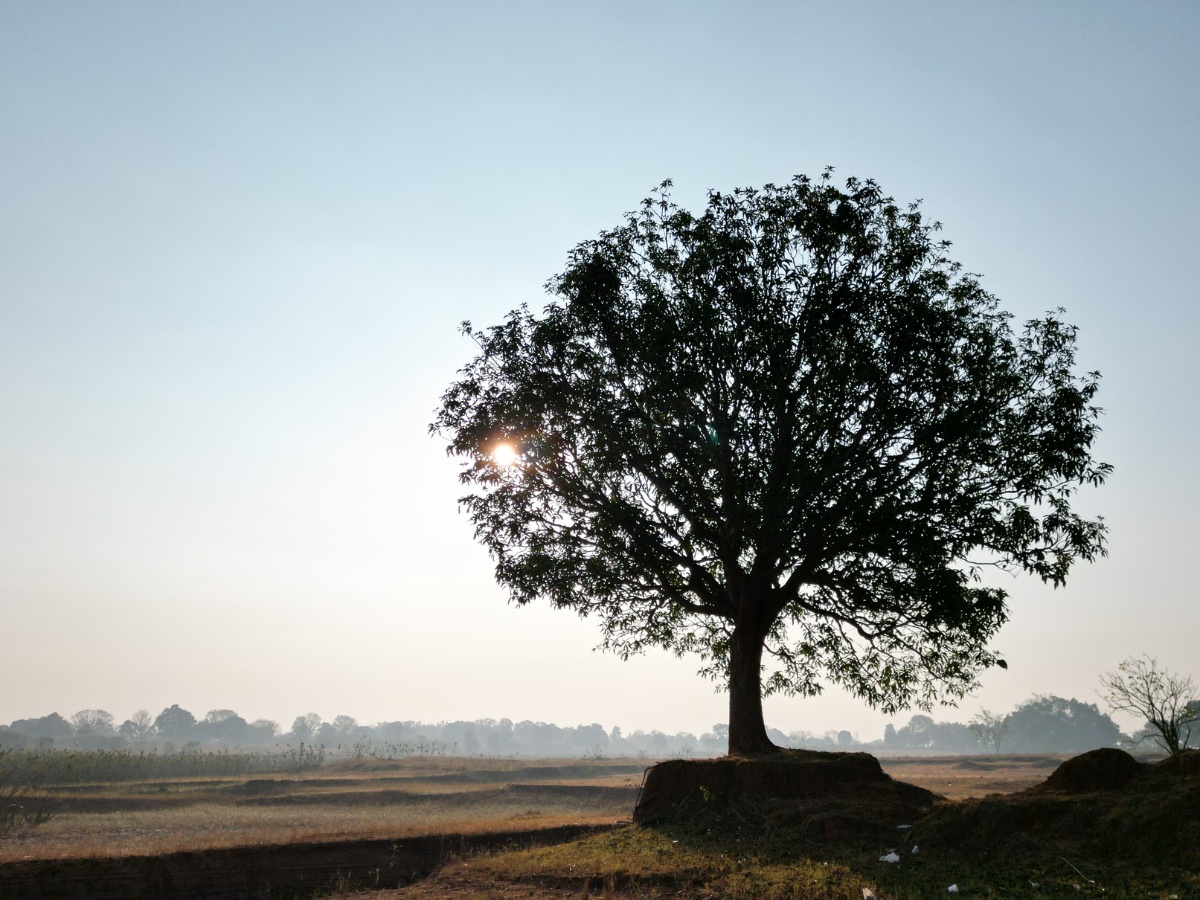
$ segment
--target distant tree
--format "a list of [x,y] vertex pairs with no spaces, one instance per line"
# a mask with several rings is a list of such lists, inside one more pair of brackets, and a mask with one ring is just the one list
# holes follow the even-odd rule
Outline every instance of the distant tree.
[[340,736],[347,737],[360,730],[358,723],[353,717],[345,715],[339,715],[333,720],[332,725],[335,732]]
[[[9,750],[19,750],[28,747],[31,741],[29,737],[22,732],[14,730],[7,726],[0,726],[0,751]],[[2,798],[2,792],[0,792],[0,798]]]
[[1051,695],[1038,695],[1018,706],[1007,718],[1007,736],[1011,752],[1031,753],[1050,752],[1068,753],[1115,746],[1120,736],[1120,728],[1095,705]]
[[1103,695],[1112,711],[1130,713],[1143,718],[1148,726],[1138,740],[1151,739],[1173,756],[1187,749],[1194,735],[1200,738],[1200,698],[1192,678],[1175,674],[1161,668],[1154,657],[1146,655],[1127,659],[1119,664],[1117,671],[1104,674],[1100,680],[1104,690]]
[[310,713],[297,717],[293,722],[291,730],[291,736],[294,740],[307,742],[314,740],[323,723],[321,717],[315,713]]
[[272,720],[264,719],[259,719],[250,723],[250,740],[254,742],[263,743],[269,742],[279,735],[281,729],[278,723]]
[[907,725],[899,729],[893,729],[890,737],[885,729],[884,745],[890,749],[904,749],[947,752],[959,752],[970,751],[976,747],[976,741],[973,735],[965,725],[956,722],[938,723],[928,716],[919,714],[912,717]]
[[216,709],[208,712],[202,722],[198,723],[194,732],[197,737],[229,744],[246,742],[251,736],[250,727],[246,720],[231,709]]
[[994,713],[986,709],[983,709],[966,725],[985,750],[998,754],[1007,735],[1008,727],[1008,717]]
[[71,720],[76,737],[99,738],[105,738],[113,736],[115,732],[113,715],[103,710],[88,709],[77,712]]
[[987,644],[1007,618],[1005,591],[979,583],[979,560],[1063,585],[1074,562],[1102,555],[1105,525],[1071,510],[1077,487],[1103,483],[1111,468],[1091,458],[1099,411],[1092,403],[1099,376],[1075,372],[1076,329],[1052,313],[1014,333],[996,300],[954,262],[914,204],[902,209],[869,179],[835,187],[828,173],[820,180],[710,194],[705,212],[694,215],[672,203],[666,184],[622,225],[578,246],[548,288],[553,299],[538,316],[523,306],[487,332],[462,326],[480,350],[445,393],[431,431],[446,435],[471,492],[461,500],[515,604],[541,600],[601,619],[603,646],[625,657],[653,646],[701,656],[704,674],[729,686],[729,752],[770,752],[761,699],[772,692],[815,694],[832,681],[887,712],[963,695],[976,685],[979,671],[1003,663]]
[[143,709],[135,712],[131,718],[124,721],[118,729],[118,734],[125,739],[132,741],[144,741],[149,739],[154,733],[153,719],[147,710]]
[[194,715],[186,709],[181,708],[177,703],[165,709],[155,718],[154,725],[156,731],[163,739],[181,741],[190,740],[196,723]]
[[928,749],[933,746],[936,723],[930,716],[918,714],[911,717],[909,723],[897,732],[898,743],[902,746],[911,749]]
[[35,740],[67,740],[74,736],[74,730],[72,724],[58,713],[52,713],[46,716],[38,718],[15,720],[11,725],[12,729],[20,732]]

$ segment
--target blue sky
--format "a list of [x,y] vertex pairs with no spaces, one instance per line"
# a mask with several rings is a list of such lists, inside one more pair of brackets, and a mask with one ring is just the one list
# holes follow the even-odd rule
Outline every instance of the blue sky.
[[[1079,501],[1111,522],[1111,558],[1077,572],[1063,591],[1012,581],[1012,620],[996,642],[1012,667],[988,674],[978,697],[938,716],[966,718],[981,706],[1004,711],[1038,691],[1095,700],[1098,674],[1143,651],[1195,676],[1197,491],[1197,200],[1200,195],[1200,9],[1191,3],[621,3],[7,3],[0,6],[0,498],[1,720],[102,706],[121,719],[137,709],[233,707],[249,718],[349,714],[363,720],[497,717],[699,731],[724,718],[724,701],[687,661],[654,655],[626,663],[592,651],[598,632],[567,613],[508,606],[456,505],[455,467],[425,430],[442,391],[473,350],[456,323],[494,324],[522,301],[537,305],[572,245],[614,225],[665,177],[681,203],[698,207],[707,190],[760,185],[835,166],[839,176],[875,177],[900,202],[921,198],[962,261],[1020,319],[1060,306],[1081,329],[1081,365],[1103,372],[1101,457],[1117,466],[1111,484]],[[882,733],[884,718],[837,694],[768,702],[768,723],[786,730],[850,727],[866,739]]]

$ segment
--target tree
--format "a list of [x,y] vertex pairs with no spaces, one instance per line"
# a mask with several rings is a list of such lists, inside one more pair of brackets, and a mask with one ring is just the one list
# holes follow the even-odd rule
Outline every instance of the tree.
[[219,741],[223,743],[239,743],[251,739],[251,730],[248,722],[233,710],[229,709],[216,709],[208,712],[203,721],[197,724],[195,731],[197,737],[201,739],[210,739]]
[[1100,711],[1096,705],[1052,695],[1039,695],[1018,706],[1007,718],[1010,751],[1020,753],[1077,752],[1116,745],[1121,736],[1120,729],[1112,719]]
[[118,729],[119,736],[132,741],[145,741],[153,734],[154,729],[153,720],[148,711],[143,709],[135,712],[130,719],[125,720]]
[[1138,740],[1152,739],[1170,754],[1175,755],[1188,748],[1193,732],[1200,736],[1200,696],[1191,677],[1177,675],[1159,667],[1154,656],[1130,657],[1119,664],[1116,672],[1105,673],[1100,680],[1104,690],[1104,698],[1114,712],[1131,713],[1144,719],[1148,726]]
[[995,754],[999,754],[1002,744],[1006,737],[1008,729],[1008,717],[994,713],[986,709],[982,709],[976,716],[971,719],[967,726],[982,746]]
[[41,718],[17,720],[11,723],[12,729],[23,733],[35,740],[43,740],[70,739],[74,733],[71,723],[58,713],[52,713]]
[[298,741],[311,741],[316,737],[324,722],[317,713],[309,713],[298,717],[294,720],[291,731],[292,738]]
[[115,732],[113,716],[108,711],[87,709],[78,712],[70,719],[76,736],[90,738],[96,737],[101,738],[111,737]]
[[965,695],[984,668],[1005,663],[986,645],[1006,618],[1006,592],[979,582],[983,565],[1027,572],[1061,586],[1074,562],[1104,553],[1105,525],[1073,513],[1071,499],[1081,485],[1103,483],[1111,468],[1089,456],[1100,412],[1092,403],[1099,375],[1074,373],[1076,330],[1052,313],[1014,333],[995,299],[949,258],[915,204],[901,209],[873,181],[848,180],[842,190],[823,178],[710,195],[705,211],[696,216],[672,203],[667,183],[623,224],[577,246],[547,288],[552,299],[539,315],[522,306],[487,331],[462,326],[480,350],[445,393],[430,430],[446,436],[470,493],[461,500],[514,603],[542,600],[600,618],[604,647],[625,657],[653,646],[702,657],[702,674],[725,681],[730,695],[730,753],[770,752],[761,697],[774,692],[817,694],[828,680],[886,711]]
[[160,736],[169,740],[184,740],[190,737],[196,724],[195,716],[188,710],[181,708],[177,703],[165,709],[155,718],[154,725],[155,729]]
[[281,730],[279,724],[273,720],[263,719],[252,721],[249,726],[249,739],[256,742],[263,743],[269,742],[278,736]]

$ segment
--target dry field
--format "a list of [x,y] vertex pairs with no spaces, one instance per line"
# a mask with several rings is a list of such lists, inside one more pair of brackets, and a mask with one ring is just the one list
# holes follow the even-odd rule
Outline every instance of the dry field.
[[[37,828],[0,838],[0,896],[18,898],[105,896],[220,897],[285,897],[438,898],[667,897],[828,900],[860,895],[867,886],[882,900],[918,900],[959,882],[964,895],[997,898],[1027,892],[1036,881],[1042,893],[1077,893],[1115,898],[1200,896],[1200,875],[1180,871],[1174,857],[1187,852],[1140,823],[1145,839],[1166,849],[1161,859],[1144,848],[1123,869],[1111,859],[1086,856],[1071,842],[1077,823],[1136,814],[1138,823],[1157,821],[1138,806],[1173,803],[1167,795],[1116,797],[1114,812],[1040,794],[1016,793],[1042,782],[1061,763],[1060,756],[882,758],[881,765],[892,778],[925,788],[950,799],[903,836],[922,849],[891,868],[879,858],[889,847],[814,842],[801,833],[740,834],[740,818],[723,831],[674,826],[629,826],[647,760],[541,760],[425,758],[335,762],[306,773],[237,775],[76,784],[62,787],[54,817]],[[1011,842],[1004,836],[1048,818],[1064,822],[1047,843]],[[1176,810],[1180,834],[1191,833],[1191,812]],[[976,847],[979,829],[993,828],[996,838]],[[1200,788],[1179,802],[1200,800]]]
[[904,757],[880,758],[881,767],[894,779],[917,785],[952,800],[983,797],[993,793],[1005,794],[1023,790],[1040,783],[1070,755],[919,757]]
[[[0,862],[29,859],[153,855],[185,850],[323,841],[394,838],[441,833],[476,833],[581,824],[605,824],[629,820],[644,769],[652,760],[521,760],[430,757],[391,761],[340,761],[299,776],[180,779],[72,786],[63,796],[58,813],[46,824],[21,834],[0,837]],[[890,776],[956,799],[1013,792],[1043,781],[1063,757],[1053,756],[882,758],[881,763]]]
[[437,758],[385,762],[353,761],[335,762],[307,775],[272,777],[236,777],[77,785],[64,791],[56,814],[45,824],[22,833],[0,837],[0,862],[34,859],[158,855],[171,852],[258,845],[405,837],[441,833],[465,834],[551,827],[572,823],[604,824],[628,820],[646,762],[626,760],[587,762],[576,760],[521,761]]

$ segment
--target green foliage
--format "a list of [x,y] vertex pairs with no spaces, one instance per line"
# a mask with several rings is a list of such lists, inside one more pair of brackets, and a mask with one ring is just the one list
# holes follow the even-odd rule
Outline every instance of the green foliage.
[[[698,216],[672,203],[667,184],[619,227],[573,249],[565,271],[547,284],[552,300],[538,316],[523,306],[490,330],[463,329],[480,348],[445,394],[431,430],[447,435],[470,491],[461,501],[496,562],[496,577],[518,604],[542,599],[601,619],[604,646],[625,656],[652,646],[699,654],[710,677],[751,678],[758,697],[758,658],[764,644],[773,658],[762,690],[814,694],[832,680],[887,711],[971,690],[979,670],[1000,661],[985,645],[1006,619],[1005,592],[979,584],[982,564],[1027,572],[1059,586],[1075,561],[1103,554],[1104,525],[1073,513],[1070,502],[1079,485],[1100,485],[1111,470],[1088,453],[1097,431],[1097,373],[1074,373],[1076,329],[1052,313],[1014,332],[996,300],[952,260],[914,204],[902,209],[873,182],[850,179],[842,190],[825,177],[711,196]],[[513,466],[494,454],[501,443],[519,451]]]

